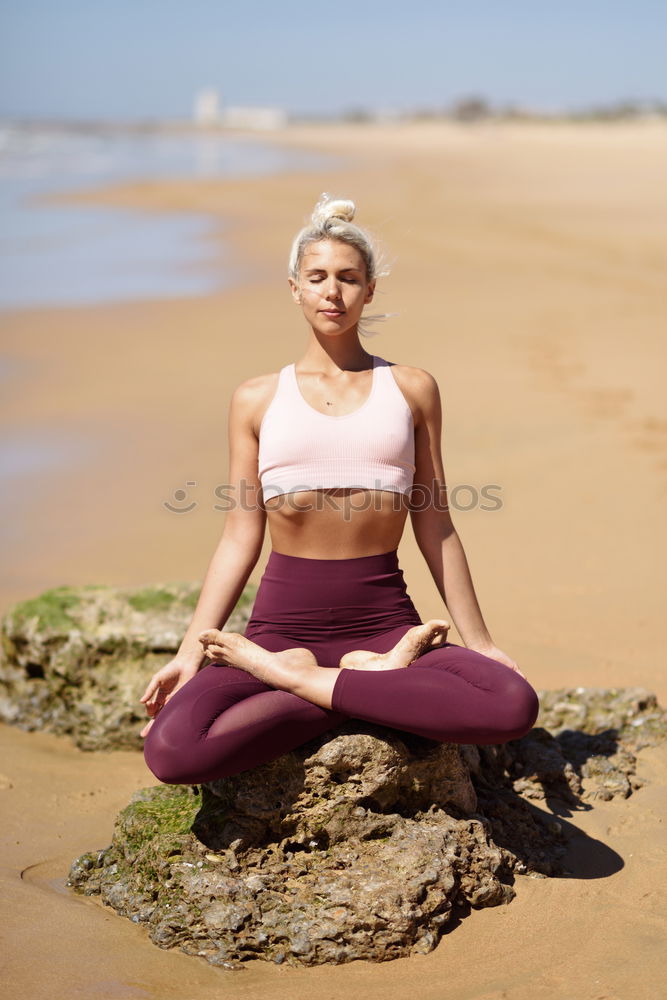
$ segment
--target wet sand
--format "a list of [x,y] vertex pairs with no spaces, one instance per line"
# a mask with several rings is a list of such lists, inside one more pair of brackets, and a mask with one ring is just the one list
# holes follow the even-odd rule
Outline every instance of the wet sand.
[[[2,351],[22,364],[4,399],[4,428],[39,435],[47,425],[63,440],[83,443],[69,466],[26,477],[7,500],[12,518],[0,607],[63,583],[143,583],[202,577],[223,523],[214,490],[226,479],[226,417],[230,391],[241,379],[298,358],[306,333],[286,291],[286,255],[292,236],[323,189],[355,198],[360,220],[382,236],[392,268],[373,307],[395,314],[366,345],[375,354],[430,369],[441,385],[444,413],[444,455],[454,512],[489,628],[537,687],[643,685],[667,702],[663,636],[667,410],[662,382],[665,316],[667,128],[648,123],[638,126],[340,128],[293,130],[280,140],[346,155],[331,172],[231,181],[143,183],[78,196],[146,211],[204,209],[220,219],[220,267],[230,252],[243,277],[236,288],[206,298],[6,313],[0,316]],[[659,845],[665,810],[665,749],[644,751],[640,770],[651,782],[625,802],[600,803],[568,820],[582,832],[573,849],[579,877],[563,880],[520,879],[511,906],[475,912],[444,938],[434,953],[388,964],[293,970],[255,963],[239,975],[219,971],[180,954],[161,952],[128,920],[60,891],[70,861],[80,852],[109,843],[114,815],[136,787],[151,783],[141,760],[133,755],[82,755],[60,739],[3,728],[4,895],[11,919],[8,977],[17,995],[60,997],[339,997],[354,992],[399,998],[418,981],[423,997],[487,1000],[653,997],[658,994],[659,941],[665,929]],[[437,594],[409,531],[399,551],[411,595],[424,616],[440,614]],[[478,503],[483,486],[495,486],[503,507],[485,512]],[[181,487],[197,506],[187,514],[165,509]]]

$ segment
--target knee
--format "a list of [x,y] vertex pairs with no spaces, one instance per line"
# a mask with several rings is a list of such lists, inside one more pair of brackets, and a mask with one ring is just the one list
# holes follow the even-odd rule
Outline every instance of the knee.
[[161,740],[154,738],[152,729],[146,738],[144,746],[144,759],[149,769],[158,780],[167,784],[188,784],[193,783],[188,772],[187,755],[164,746]]
[[529,683],[518,675],[515,675],[516,679],[511,685],[505,700],[503,715],[501,722],[504,742],[519,738],[525,735],[533,728],[539,712],[539,700],[536,692]]

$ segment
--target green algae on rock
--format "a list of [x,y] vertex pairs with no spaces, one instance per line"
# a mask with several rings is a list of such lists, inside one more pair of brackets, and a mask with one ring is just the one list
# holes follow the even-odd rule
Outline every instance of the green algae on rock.
[[[198,583],[179,582],[132,588],[95,585],[53,588],[33,599],[20,602],[7,612],[0,626],[0,719],[29,730],[43,729],[72,736],[79,747],[88,750],[122,748],[139,750],[143,744],[138,734],[146,716],[138,700],[150,676],[174,655],[190,622],[200,592]],[[244,631],[256,589],[247,586],[225,628]]]

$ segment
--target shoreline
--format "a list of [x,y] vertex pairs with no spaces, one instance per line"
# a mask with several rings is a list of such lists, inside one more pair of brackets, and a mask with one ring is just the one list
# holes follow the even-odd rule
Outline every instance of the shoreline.
[[226,135],[153,133],[117,130],[98,134],[79,130],[6,128],[0,156],[3,214],[8,235],[1,248],[0,309],[6,311],[80,306],[216,294],[234,282],[232,249],[224,240],[224,220],[212,213],[185,208],[152,212],[143,206],[114,206],[103,198],[85,202],[77,199],[78,191],[105,190],[116,185],[158,182],[175,177],[194,184],[205,178],[259,177],[320,167],[332,157],[270,140],[270,136],[235,133]]

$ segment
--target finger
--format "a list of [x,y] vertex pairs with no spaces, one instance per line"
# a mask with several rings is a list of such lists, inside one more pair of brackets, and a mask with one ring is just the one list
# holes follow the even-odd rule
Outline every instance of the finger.
[[154,703],[158,699],[160,695],[160,688],[158,684],[154,685],[149,693],[148,691],[142,698],[140,701],[146,705]]
[[147,702],[152,696],[158,687],[159,686],[159,682],[156,678],[152,678],[147,686],[145,691],[143,695],[140,700],[141,704]]
[[145,738],[152,727],[154,723],[155,719],[150,719],[147,723],[142,729],[139,733],[140,737]]
[[158,674],[155,679],[151,681],[149,688],[141,700],[145,704],[152,702],[160,702],[164,700],[165,692],[165,686],[170,682],[163,680]]
[[213,653],[220,656],[224,651],[223,647],[217,643],[212,643],[207,646],[206,653]]
[[153,698],[144,704],[147,711],[152,717],[159,712],[166,702],[168,695],[160,688],[155,694]]

